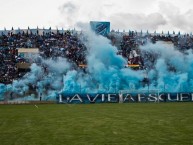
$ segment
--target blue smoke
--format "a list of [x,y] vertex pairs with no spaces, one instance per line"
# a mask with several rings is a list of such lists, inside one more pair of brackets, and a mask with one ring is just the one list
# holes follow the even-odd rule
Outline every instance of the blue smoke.
[[[171,44],[170,44],[163,42],[159,42],[155,44],[150,43],[146,45],[141,47],[141,50],[146,52],[153,53],[157,56],[154,68],[149,70],[149,76],[150,80],[155,80],[157,87],[160,91],[175,92],[181,91],[182,92],[190,92],[192,89],[193,67],[192,69],[193,60],[191,59],[193,55],[191,51],[187,51],[185,54],[179,51]],[[152,85],[151,88],[155,88]]]
[[6,91],[6,85],[2,84],[0,84],[0,101],[4,99],[4,94]]
[[143,72],[141,71],[134,71],[128,68],[124,67],[127,62],[126,61],[122,56],[118,55],[117,54],[117,48],[111,45],[110,41],[106,38],[97,35],[91,31],[87,29],[89,31],[85,32],[86,41],[82,41],[86,46],[88,50],[87,55],[87,65],[86,72],[88,73],[83,73],[82,71],[72,70],[74,71],[69,71],[63,78],[63,84],[64,86],[60,93],[98,93],[107,92],[116,93],[120,90],[128,89],[128,87],[132,86],[132,88],[138,87],[139,89],[139,82],[143,77]]
[[[143,76],[141,71],[134,71],[128,68],[124,68],[125,64],[127,64],[127,62],[122,56],[118,55],[117,54],[117,48],[111,45],[110,41],[106,38],[99,36],[94,33],[90,31],[86,31],[86,36],[87,40],[82,42],[86,45],[86,46],[88,50],[87,59],[87,70],[86,70],[88,74],[84,75],[80,72],[77,72],[76,77],[74,76],[74,73],[69,73],[66,77],[72,79],[68,82],[74,83],[74,78],[76,78],[79,85],[79,87],[75,85],[70,84],[71,88],[73,85],[74,87],[70,89],[79,92],[80,89],[82,93],[109,92],[118,92],[119,90],[128,89],[128,88],[132,83],[135,87],[139,85],[139,80],[141,80]],[[72,77],[67,76],[69,75],[73,75]]]

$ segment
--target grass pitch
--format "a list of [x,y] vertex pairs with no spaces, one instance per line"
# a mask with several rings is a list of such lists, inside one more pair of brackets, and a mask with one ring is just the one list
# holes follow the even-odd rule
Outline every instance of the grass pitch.
[[170,145],[174,144],[185,145],[193,144],[193,103],[135,103],[131,104],[103,104],[57,105],[38,105],[38,107],[33,105],[0,105],[0,145],[71,145],[75,144],[80,145],[112,145],[122,145],[127,144],[132,145],[136,144],[143,145],[167,144]]

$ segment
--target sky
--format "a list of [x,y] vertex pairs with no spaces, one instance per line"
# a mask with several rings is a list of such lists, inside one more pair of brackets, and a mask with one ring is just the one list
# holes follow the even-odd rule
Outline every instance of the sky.
[[0,29],[11,29],[13,26],[16,30],[18,27],[22,29],[28,28],[28,26],[31,28],[35,28],[38,26],[40,28],[47,28],[52,27],[53,29],[60,28],[68,29],[79,28],[80,24],[88,23],[92,20],[99,21],[111,21],[111,29],[123,31],[135,30],[139,31],[143,30],[144,31],[148,30],[154,32],[154,31],[161,32],[162,30],[166,32],[169,31],[180,31],[186,33],[193,32],[193,0],[0,0]]

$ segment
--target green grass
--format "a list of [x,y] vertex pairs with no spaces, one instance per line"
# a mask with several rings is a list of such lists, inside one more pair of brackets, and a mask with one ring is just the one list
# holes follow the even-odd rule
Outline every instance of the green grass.
[[101,104],[67,105],[39,105],[39,109],[32,105],[0,105],[0,145],[67,145],[71,145],[75,144],[80,145],[112,145],[122,145],[127,144],[132,145],[136,144],[143,145],[167,144],[168,145],[176,144],[183,145],[188,145],[193,144],[193,103],[135,103],[131,104]]

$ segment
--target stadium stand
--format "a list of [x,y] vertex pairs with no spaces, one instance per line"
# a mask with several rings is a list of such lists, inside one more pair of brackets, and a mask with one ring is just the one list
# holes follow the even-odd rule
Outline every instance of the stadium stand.
[[[21,77],[28,71],[30,65],[35,60],[30,60],[27,56],[32,54],[38,53],[44,58],[50,58],[54,59],[58,57],[63,57],[67,58],[69,62],[73,63],[75,67],[86,68],[86,59],[87,49],[85,45],[81,42],[82,36],[82,32],[74,31],[55,30],[49,29],[30,29],[30,28],[23,30],[14,30],[13,28],[9,32],[8,30],[0,31],[0,83],[8,84],[12,82],[12,81]],[[173,31],[173,34],[157,34],[156,32],[152,34],[133,31],[125,32],[118,32],[112,31],[108,34],[107,38],[111,40],[112,45],[115,45],[118,49],[118,55],[122,55],[128,62],[124,67],[130,67],[134,69],[145,69],[153,66],[146,65],[144,57],[148,58],[152,62],[154,62],[157,56],[148,52],[144,52],[142,56],[139,47],[141,45],[145,45],[149,41],[155,43],[158,41],[163,41],[173,43],[176,48],[182,51],[193,48],[193,39],[192,34],[188,34],[182,35],[180,33],[176,34]],[[45,67],[46,71],[46,65],[41,67]]]

